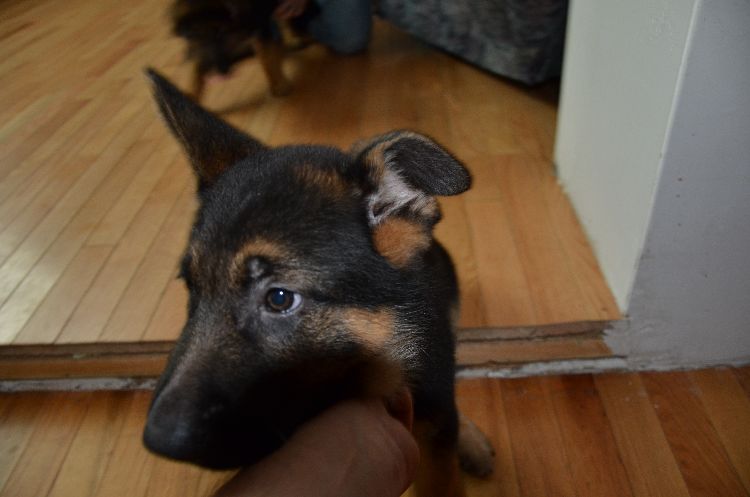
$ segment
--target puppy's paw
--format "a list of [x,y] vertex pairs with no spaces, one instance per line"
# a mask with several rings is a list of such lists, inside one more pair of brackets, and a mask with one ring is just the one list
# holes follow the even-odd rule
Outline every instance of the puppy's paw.
[[460,422],[458,446],[458,455],[461,468],[470,475],[484,478],[490,475],[494,469],[494,459],[495,451],[485,434],[470,420],[460,413]]

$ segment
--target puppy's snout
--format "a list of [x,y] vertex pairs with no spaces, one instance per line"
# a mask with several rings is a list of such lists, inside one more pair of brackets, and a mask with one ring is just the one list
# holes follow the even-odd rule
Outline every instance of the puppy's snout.
[[144,443],[151,451],[175,459],[192,461],[201,459],[205,448],[206,426],[211,426],[224,410],[223,404],[217,402],[205,403],[198,403],[188,397],[172,395],[168,392],[163,392],[155,400],[149,412],[143,437]]

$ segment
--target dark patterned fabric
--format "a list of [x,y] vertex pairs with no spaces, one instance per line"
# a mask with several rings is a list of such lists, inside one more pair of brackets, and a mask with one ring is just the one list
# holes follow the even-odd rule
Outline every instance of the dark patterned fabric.
[[490,71],[529,84],[536,84],[560,74],[567,12],[567,0],[379,0],[378,5],[379,15],[417,37],[444,50]]

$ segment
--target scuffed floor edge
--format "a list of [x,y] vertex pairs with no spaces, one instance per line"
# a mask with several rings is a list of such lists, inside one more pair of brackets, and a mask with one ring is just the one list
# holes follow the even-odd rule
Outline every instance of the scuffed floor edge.
[[48,391],[85,391],[108,390],[151,390],[155,387],[157,378],[71,378],[69,379],[44,379],[22,380],[4,380],[0,381],[0,392]]

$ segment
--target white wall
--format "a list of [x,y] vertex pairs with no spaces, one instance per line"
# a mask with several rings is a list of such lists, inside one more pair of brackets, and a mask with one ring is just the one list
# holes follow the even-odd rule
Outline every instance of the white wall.
[[573,0],[570,16],[556,153],[560,176],[587,231],[609,283],[628,319],[608,332],[607,344],[632,367],[662,368],[750,362],[750,0],[678,0],[621,2],[613,0]]
[[569,15],[555,155],[561,182],[567,190],[588,235],[606,278],[621,309],[626,310],[637,264],[644,242],[668,126],[695,0],[572,0]]
[[632,365],[681,366],[750,361],[750,0],[700,0],[698,4],[680,80],[650,223],[628,310],[630,325],[608,339],[615,352],[626,355]]

